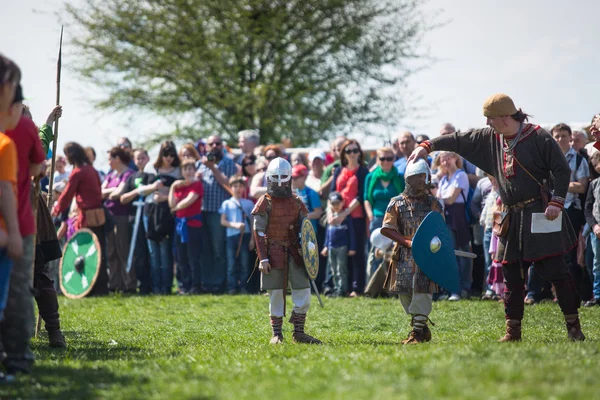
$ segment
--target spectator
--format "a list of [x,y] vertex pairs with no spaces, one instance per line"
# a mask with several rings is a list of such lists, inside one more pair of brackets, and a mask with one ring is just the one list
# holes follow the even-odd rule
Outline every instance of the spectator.
[[309,163],[309,174],[307,178],[306,185],[318,193],[319,193],[321,184],[321,178],[323,175],[325,167],[325,153],[319,150],[314,150],[309,153],[308,159]]
[[0,55],[0,229],[0,239],[3,243],[0,247],[0,293],[0,321],[3,319],[0,352],[6,352],[8,356],[3,359],[7,374],[13,376],[19,373],[30,374],[34,356],[30,348],[30,340],[33,333],[30,327],[34,317],[33,299],[31,289],[33,285],[31,271],[34,249],[33,233],[22,238],[19,223],[19,212],[23,213],[22,205],[18,206],[18,193],[17,188],[20,182],[19,159],[22,155],[17,153],[17,146],[10,137],[2,132],[14,129],[20,120],[22,112],[22,92],[19,97],[17,86],[20,80],[20,70],[13,62]]
[[180,149],[178,154],[180,159],[182,162],[187,159],[190,159],[197,163],[196,167],[199,166],[200,155],[198,151],[195,146],[191,143],[185,143]]
[[249,199],[255,203],[257,199],[250,197],[250,187],[253,177],[257,174],[256,161],[257,157],[253,154],[244,157],[241,164],[241,175],[243,178],[245,186],[245,194],[242,198]]
[[[85,150],[87,156],[90,161],[91,165],[94,166],[94,163],[96,159],[96,153],[94,148],[92,147],[86,147]],[[96,169],[98,173],[101,182],[105,182],[104,181],[106,174],[100,170]]]
[[210,136],[207,141],[207,145],[210,150],[207,156],[203,158],[203,163],[198,169],[197,174],[201,177],[204,187],[204,198],[202,206],[204,230],[205,234],[203,242],[203,264],[203,281],[206,290],[216,293],[222,291],[226,280],[226,270],[222,267],[226,264],[225,241],[225,231],[221,223],[219,209],[224,200],[230,197],[228,179],[236,173],[236,167],[234,161],[223,156],[223,142],[219,136]]
[[[481,300],[496,300],[502,293],[495,293],[492,287],[489,283],[490,270],[492,266],[493,256],[490,250],[492,238],[493,220],[494,211],[498,210],[497,201],[499,197],[498,186],[496,179],[492,176],[488,175],[492,188],[488,195],[484,197],[484,204],[479,218],[479,222],[484,231],[483,240],[483,248],[485,264],[484,277],[487,283],[485,288],[486,290]],[[480,182],[484,182],[483,178]]]
[[102,254],[101,263],[98,277],[91,293],[97,295],[108,294],[107,258],[105,229],[106,213],[102,206],[102,193],[101,184],[96,170],[92,167],[82,146],[74,142],[70,142],[65,145],[63,150],[68,161],[73,167],[65,188],[52,209],[52,216],[56,217],[69,209],[73,198],[75,198],[79,214],[75,223],[75,229],[88,228],[95,234],[99,242]]
[[135,172],[127,167],[131,160],[129,155],[122,147],[113,147],[109,153],[109,164],[111,171],[102,185],[102,194],[105,207],[109,212],[114,223],[113,227],[107,234],[107,245],[109,276],[109,291],[131,293],[136,293],[137,282],[135,270],[126,271],[130,244],[130,225],[129,221],[130,209],[129,205],[120,203],[120,196],[128,178]]
[[353,228],[353,224],[351,218],[347,213],[344,217],[345,203],[341,194],[337,192],[332,192],[329,197],[332,217],[336,219],[342,215],[342,219],[338,223],[333,222],[328,225],[325,242],[321,254],[328,257],[328,265],[331,270],[331,275],[333,278],[334,286],[333,297],[344,296],[348,294],[348,257],[355,256],[357,243]]
[[264,148],[264,156],[266,160],[266,165],[263,171],[258,171],[252,181],[249,193],[252,198],[258,199],[267,192],[266,169],[269,162],[278,157],[283,157],[283,153],[280,147],[275,145],[269,145]]
[[174,182],[170,188],[168,202],[172,212],[176,214],[176,230],[175,237],[178,259],[177,278],[181,294],[200,294],[202,290],[201,262],[202,250],[201,244],[202,240],[202,215],[201,211],[203,196],[203,183],[195,177],[196,167],[193,158],[185,158],[182,163],[182,174],[184,179]]
[[[578,236],[585,222],[585,218],[583,210],[584,203],[582,203],[579,196],[587,192],[590,174],[588,164],[583,156],[578,153],[570,144],[572,140],[572,134],[571,129],[567,124],[561,123],[553,127],[550,133],[557,142],[567,161],[571,170],[570,182],[564,204],[564,208],[570,220],[576,234]],[[578,287],[579,293],[583,294],[583,278],[581,266],[577,265],[577,245],[572,250],[566,253],[564,257],[567,265]]]
[[415,140],[417,144],[421,144],[422,142],[426,140],[430,140],[429,136],[424,134],[419,134],[415,139]]
[[587,155],[587,152],[583,151],[586,149],[584,149],[588,142],[588,138],[587,134],[583,131],[573,131],[572,136],[571,143],[571,147],[577,152],[583,155]]
[[352,223],[357,245],[356,253],[352,258],[352,291],[349,297],[355,297],[363,291],[365,283],[365,272],[366,220],[364,206],[364,183],[368,171],[364,164],[362,149],[357,141],[353,139],[349,139],[343,145],[340,152],[341,156],[340,162],[340,166],[335,169],[331,187],[331,192],[336,191],[341,194],[346,208],[339,216],[330,218],[329,223],[340,224],[347,216],[351,216]]
[[[394,197],[402,193],[404,189],[404,178],[394,166],[394,153],[392,148],[387,147],[383,147],[377,150],[377,167],[365,177],[364,204],[367,217],[369,224],[369,232],[371,233],[376,229],[382,227],[383,219],[390,200]],[[367,281],[369,281],[371,274],[376,270],[380,263],[375,256],[375,248],[371,247],[368,258],[367,267]]]
[[[446,220],[446,223],[452,234],[455,248],[456,250],[470,251],[470,235],[468,223],[466,217],[465,205],[469,189],[468,177],[462,168],[462,158],[455,153],[449,152],[440,152],[434,162],[434,168],[440,168],[441,175],[437,197],[443,201]],[[449,300],[454,301],[460,300],[462,296],[468,296],[470,292],[472,281],[472,264],[470,259],[463,257],[457,257],[462,293],[452,293]]]
[[291,154],[290,159],[290,163],[293,167],[300,164],[306,166],[308,170],[309,164],[308,166],[308,161],[305,155],[301,153],[297,152]]
[[253,202],[247,199],[242,198],[246,191],[246,182],[242,177],[236,176],[232,176],[229,181],[233,196],[223,202],[219,211],[221,215],[221,225],[226,228],[227,273],[227,294],[247,294],[246,283],[249,276],[249,261],[250,251],[254,250],[255,244],[251,235]]
[[60,155],[56,157],[55,162],[55,170],[53,179],[54,181],[54,185],[64,180],[68,180],[70,174],[71,173],[66,170],[66,167],[67,161],[65,157]]
[[319,192],[321,198],[326,198],[330,192],[331,187],[333,178],[333,173],[334,169],[340,166],[341,161],[340,160],[341,155],[340,153],[342,145],[346,142],[346,137],[341,136],[334,139],[331,144],[331,154],[333,155],[334,161],[326,167],[321,177],[321,189]]
[[403,175],[406,168],[407,163],[407,159],[410,155],[416,146],[416,142],[412,133],[407,130],[399,135],[395,144],[396,152],[396,160],[394,163],[394,165],[397,169],[399,173]]
[[[146,236],[146,232],[142,219],[138,224],[138,230],[134,245],[133,264],[139,285],[139,290],[140,294],[144,295],[152,293],[152,282],[149,252]],[[149,161],[149,155],[145,149],[138,148],[133,151],[134,158],[138,171],[131,175],[127,180],[120,197],[121,204],[129,204],[136,200],[143,201],[144,197],[140,195],[138,189],[143,186],[148,185],[154,178],[154,174],[144,172],[145,168]],[[137,207],[130,207],[130,220],[137,215]],[[146,212],[148,207],[145,205]]]
[[259,130],[243,130],[238,133],[238,144],[241,151],[241,154],[236,157],[235,160],[236,164],[241,165],[243,161],[244,157],[248,156],[253,155],[260,142],[260,134]]
[[[587,224],[591,227],[592,233],[590,234],[591,238],[591,244],[593,251],[593,299],[585,303],[584,306],[589,307],[600,305],[600,178],[596,178],[590,183],[587,197],[585,205],[585,216]],[[590,161],[600,175],[600,152],[596,151],[590,157]]]
[[133,157],[132,151],[133,149],[131,141],[126,137],[123,137],[119,139],[117,143],[117,147],[119,147],[123,149],[130,157],[130,161],[127,167],[135,172],[137,172],[137,168],[134,161],[132,155]]
[[[474,188],[479,178],[476,173],[477,169],[475,165],[471,163],[462,156],[462,163],[463,167],[462,168],[467,174],[469,181],[470,187]],[[446,123],[441,126],[440,132],[440,136],[450,135],[456,132],[456,128],[451,123]]]
[[594,153],[600,151],[594,146],[596,142],[600,141],[600,113],[595,115],[594,116],[590,124],[589,131],[590,135],[594,138],[594,141],[587,144],[584,147],[589,157],[591,157]]
[[138,193],[142,196],[148,196],[145,200],[148,205],[147,211],[143,217],[144,225],[147,235],[150,258],[153,293],[158,294],[171,294],[173,279],[173,249],[174,221],[168,203],[168,195],[171,184],[182,177],[180,167],[181,162],[178,157],[175,144],[171,141],[165,141],[161,145],[157,159],[153,165],[156,173],[154,182],[138,188]]
[[302,164],[297,164],[292,169],[292,188],[294,192],[302,201],[309,211],[308,215],[306,216],[311,222],[316,233],[317,230],[317,223],[323,212],[320,199],[318,193],[306,185],[306,181],[308,174],[308,170],[306,166]]

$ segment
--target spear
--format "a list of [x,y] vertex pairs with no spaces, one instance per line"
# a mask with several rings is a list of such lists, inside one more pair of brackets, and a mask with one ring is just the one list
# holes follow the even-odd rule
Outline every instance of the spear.
[[[53,190],[54,173],[55,169],[56,155],[58,136],[58,131],[59,119],[55,117],[54,126],[54,137],[52,147],[52,157],[51,170],[47,200],[47,207],[51,209],[53,202],[52,196]],[[62,43],[64,26],[61,26],[61,31],[57,64],[57,82],[56,101],[56,105],[60,105],[60,89],[61,75],[62,53]],[[34,181],[34,190],[37,198],[40,194],[41,190],[40,185],[40,178],[36,177]],[[40,330],[42,321],[40,313],[38,312],[34,336],[37,337]],[[34,217],[37,224],[38,202],[36,201],[33,206]],[[34,265],[33,270],[35,267],[35,260]],[[36,242],[34,239],[34,245]]]
[[[48,208],[51,209],[53,202],[52,196],[53,190],[53,186],[55,167],[57,148],[58,137],[59,119],[57,118],[54,122],[54,137],[52,147],[52,155],[51,172],[49,181],[49,185],[47,203]],[[57,80],[56,101],[56,105],[60,105],[60,94],[61,72],[62,47],[63,31],[64,26],[61,26],[61,31],[59,49],[57,64]]]

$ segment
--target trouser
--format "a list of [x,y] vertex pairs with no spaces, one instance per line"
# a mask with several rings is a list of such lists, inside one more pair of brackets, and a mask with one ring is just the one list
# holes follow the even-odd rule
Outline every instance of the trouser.
[[148,294],[152,293],[152,283],[151,268],[148,245],[146,237],[146,232],[141,220],[140,222],[136,238],[133,259],[133,268],[135,268],[136,277],[139,283],[139,294]]
[[[472,260],[466,257],[457,257],[456,258],[458,266],[460,283],[461,283],[461,289],[466,292],[470,294],[472,283],[472,277],[473,267]],[[460,246],[456,244],[457,242],[456,233],[451,228],[450,230],[453,240],[454,245],[454,249],[463,251],[470,252],[470,245],[468,244]],[[461,295],[461,292],[456,294]]]
[[353,224],[356,247],[356,254],[350,258],[349,264],[352,266],[351,275],[351,290],[362,294],[365,285],[366,271],[365,253],[366,243],[366,218],[362,217],[363,218],[350,218]]
[[48,263],[44,263],[43,257],[36,257],[35,261],[34,280],[33,282],[35,297],[38,307],[40,317],[42,318],[48,331],[56,330],[60,329],[59,310],[59,306],[57,298],[57,293],[55,289],[54,284],[49,272],[49,267]]
[[[320,267],[315,283],[318,288],[324,288],[324,286],[330,284],[328,281],[332,278],[329,274],[328,257],[322,256],[319,251],[319,263]],[[326,234],[326,228],[319,223],[318,223],[316,232],[318,247],[321,250],[324,246]]]
[[410,315],[418,315],[416,314],[427,316],[431,313],[432,307],[432,294],[426,293],[403,293],[398,295],[402,305],[406,313]]
[[201,261],[202,257],[202,248],[201,244],[203,232],[201,227],[193,227],[187,226],[188,236],[186,244],[181,242],[181,236],[176,233],[175,238],[178,256],[177,271],[177,277],[180,288],[184,292],[200,293],[202,288],[202,277],[201,273],[202,265]]
[[[171,294],[171,292],[173,281],[173,235],[169,235],[158,242],[151,239],[147,239],[150,259],[152,282],[152,292],[155,294]],[[149,220],[148,216],[144,215],[143,218],[145,229],[147,230]]]
[[[293,312],[300,314],[306,314],[310,308],[311,294],[311,288],[306,288],[304,289],[292,289]],[[270,298],[269,312],[271,317],[284,317],[284,311],[283,290],[281,289],[268,290]]]
[[333,277],[334,291],[338,294],[346,294],[348,291],[348,246],[342,246],[335,248],[328,248],[328,263],[331,269],[331,276]]
[[93,288],[89,295],[103,295],[108,293],[108,274],[107,261],[106,236],[105,227],[106,226],[102,225],[97,227],[89,228],[96,236],[99,242],[102,257],[101,262],[99,273]]
[[[377,259],[375,256],[375,247],[368,242],[369,251],[367,256],[366,277],[365,283],[368,283],[375,272],[381,263],[383,259]],[[369,225],[369,233],[372,234],[374,230],[382,227],[383,221],[384,216],[376,216],[371,221]]]
[[240,239],[240,234],[227,237],[226,249],[227,259],[227,289],[230,290],[245,288],[246,282],[249,276],[248,267],[248,261],[250,254],[249,249],[250,233],[244,233],[242,239],[239,255],[236,257],[237,252]]
[[[576,246],[564,255],[565,262],[575,282],[579,294],[583,293],[583,282],[584,282],[582,266],[578,265],[577,258],[578,246]],[[572,204],[566,211],[573,227],[574,231],[578,239],[582,227],[585,223],[585,217],[583,211],[578,209],[577,210]]]
[[491,243],[492,233],[492,229],[491,228],[484,230],[483,241],[483,250],[485,266],[483,281],[483,287],[487,290],[491,290],[491,286],[487,282],[489,274],[490,269],[492,264],[492,256],[489,251]]
[[205,289],[211,292],[219,292],[223,290],[226,278],[226,266],[225,241],[225,229],[220,222],[220,214],[216,212],[202,211],[202,219],[204,224],[203,251],[203,259],[207,261],[202,263],[202,273]]
[[35,319],[32,290],[33,286],[31,270],[34,258],[34,237],[31,235],[23,238],[23,256],[14,262],[10,277],[9,292],[6,308],[4,312],[4,319],[0,325],[0,336],[4,350],[8,356],[3,362],[8,372],[30,372],[34,360],[34,356],[30,348],[30,340],[34,332]]
[[[566,266],[562,255],[559,255],[536,261],[534,267],[535,271],[544,279],[549,281],[554,285],[560,308],[564,315],[569,315],[578,314],[578,310],[581,301],[576,289],[573,279]],[[503,265],[503,271],[506,288],[504,301],[505,313],[506,319],[511,319],[522,320],[524,312],[524,304],[523,300],[524,296],[525,274],[531,263],[523,261],[521,266],[518,261]]]
[[109,270],[109,289],[115,291],[136,291],[137,283],[136,273],[134,267],[127,273],[127,261],[130,245],[130,224],[128,215],[113,216],[114,222],[114,228],[108,232],[107,239],[108,266]]

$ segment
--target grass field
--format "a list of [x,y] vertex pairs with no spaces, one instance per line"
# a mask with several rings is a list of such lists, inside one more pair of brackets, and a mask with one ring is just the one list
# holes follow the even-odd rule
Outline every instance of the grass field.
[[0,398],[123,399],[392,399],[448,398],[453,399],[560,399],[597,399],[600,392],[599,360],[600,354],[600,308],[582,310],[583,328],[589,339],[583,343],[568,343],[559,308],[552,303],[527,307],[524,325],[524,342],[515,344],[494,343],[503,333],[503,311],[500,303],[471,301],[435,303],[431,317],[435,323],[432,342],[418,346],[398,345],[409,330],[409,318],[402,313],[399,301],[390,299],[326,299],[326,309],[319,309],[315,298],[307,323],[307,332],[326,342],[321,346],[299,345],[291,342],[290,323],[284,325],[285,345],[269,346],[270,333],[267,298],[262,296],[134,297],[115,297],[78,300],[61,299],[61,318],[69,347],[65,351],[48,349],[45,335],[33,343],[37,359],[34,375],[0,388]]

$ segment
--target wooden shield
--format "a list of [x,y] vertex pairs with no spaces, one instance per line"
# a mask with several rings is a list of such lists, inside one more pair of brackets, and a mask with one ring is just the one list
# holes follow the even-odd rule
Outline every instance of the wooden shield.
[[81,229],[75,233],[65,245],[63,251],[63,257],[60,264],[59,274],[61,291],[67,297],[73,299],[78,299],[86,296],[93,288],[99,274],[101,262],[101,248],[97,237],[90,229]]
[[304,264],[309,277],[311,280],[315,280],[318,274],[319,268],[319,250],[316,235],[311,221],[306,217],[303,221],[301,229],[301,245]]

